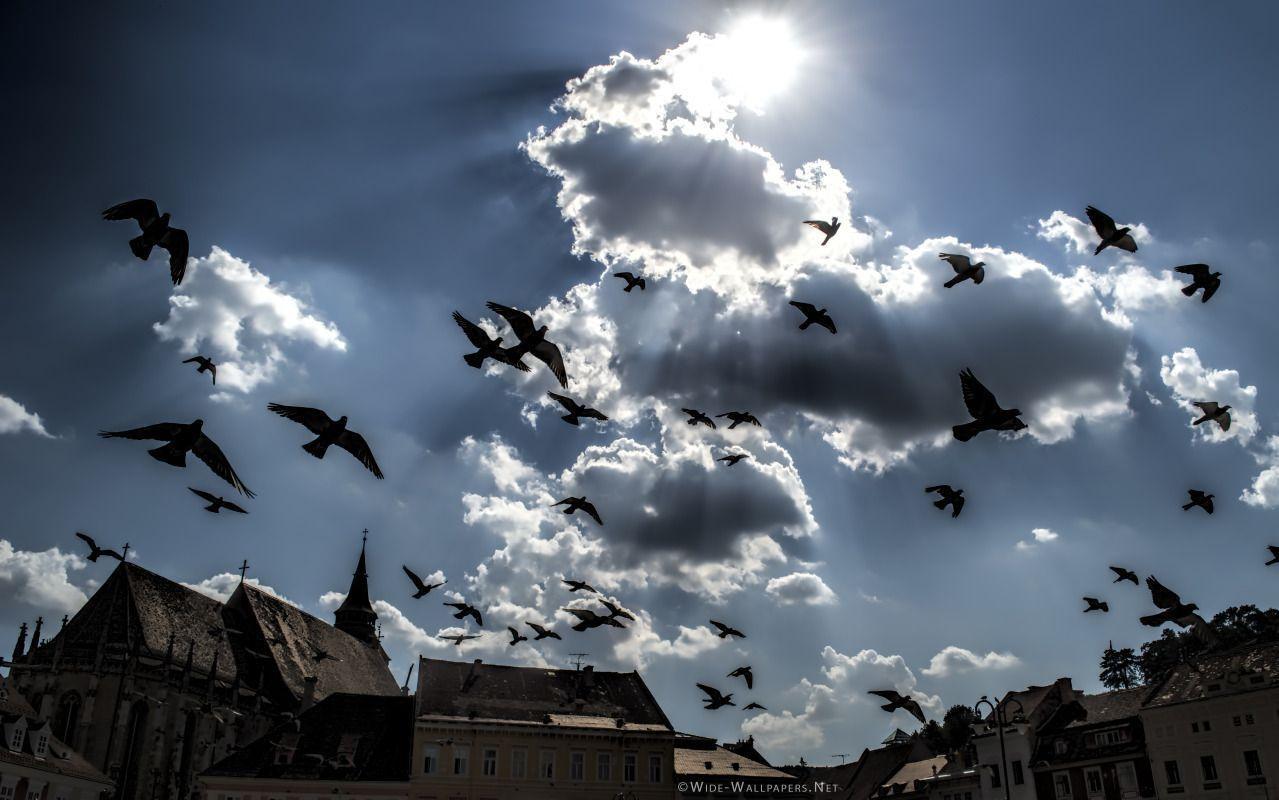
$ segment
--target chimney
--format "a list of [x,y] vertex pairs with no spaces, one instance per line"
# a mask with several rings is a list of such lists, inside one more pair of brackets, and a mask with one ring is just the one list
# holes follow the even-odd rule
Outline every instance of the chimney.
[[28,656],[33,655],[39,646],[41,641],[41,634],[43,622],[42,616],[37,618],[32,636],[30,648],[27,653]]
[[318,682],[318,678],[314,676],[308,676],[304,678],[305,686],[304,693],[301,702],[299,713],[305,712],[314,705],[316,688]]
[[26,651],[27,625],[24,621],[20,626],[19,636],[14,648],[11,661],[17,662],[21,660]]

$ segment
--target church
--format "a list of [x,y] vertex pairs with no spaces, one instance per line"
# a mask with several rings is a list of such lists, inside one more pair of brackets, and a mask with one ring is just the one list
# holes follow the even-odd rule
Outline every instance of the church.
[[37,719],[50,721],[53,735],[116,783],[115,800],[194,797],[198,773],[332,694],[397,696],[404,693],[393,677],[377,635],[377,615],[370,602],[364,549],[362,545],[352,584],[331,625],[243,581],[224,603],[129,562],[122,562],[88,601],[52,638],[42,641],[39,620],[29,645],[25,623],[13,651],[10,681],[35,710]]

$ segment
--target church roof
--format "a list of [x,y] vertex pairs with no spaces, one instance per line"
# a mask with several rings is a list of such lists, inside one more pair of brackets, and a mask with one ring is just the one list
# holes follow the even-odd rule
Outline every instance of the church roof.
[[343,601],[337,610],[338,614],[348,611],[357,611],[375,615],[369,596],[365,551],[363,544],[362,546],[356,569],[349,589]]

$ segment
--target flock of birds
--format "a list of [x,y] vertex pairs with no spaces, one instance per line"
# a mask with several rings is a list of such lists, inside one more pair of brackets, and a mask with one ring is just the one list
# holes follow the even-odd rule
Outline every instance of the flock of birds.
[[[525,356],[544,363],[562,390],[569,386],[562,350],[550,337],[548,325],[537,325],[529,313],[490,301],[486,307],[506,322],[514,343],[505,347],[506,336],[490,336],[485,329],[454,310],[453,319],[475,350],[462,356],[466,364],[479,370],[489,361],[524,372],[532,371]],[[164,442],[148,452],[154,459],[183,468],[190,453],[247,499],[254,497],[215,441],[204,431],[202,419],[190,423],[166,422],[125,430],[100,432],[101,437]],[[185,276],[189,246],[187,232],[170,226],[170,213],[161,214],[154,200],[136,198],[103,211],[104,220],[134,220],[142,232],[128,243],[135,256],[146,261],[155,246],[168,251],[172,283],[179,286]],[[349,427],[346,415],[334,420],[321,409],[270,403],[267,410],[306,428],[315,438],[301,446],[307,453],[321,460],[332,445],[345,450],[378,479],[384,478],[367,440]],[[959,373],[963,401],[971,420],[952,426],[953,438],[965,443],[984,431],[1018,431],[1027,427],[1018,408],[1004,408],[969,368]],[[1186,603],[1151,575],[1145,580],[1159,612],[1141,617],[1141,623],[1155,628],[1170,622],[1188,629],[1211,645],[1215,637],[1193,603]],[[633,613],[605,598],[584,580],[562,578],[570,593],[592,593],[602,610],[563,606],[562,610],[578,620],[571,628],[578,633],[601,627],[626,628],[624,620],[636,621]],[[1094,255],[1110,247],[1133,253],[1138,249],[1130,227],[1120,227],[1105,213],[1090,205],[1085,211],[1099,239]],[[1201,263],[1175,267],[1192,281],[1181,290],[1189,297],[1202,290],[1201,301],[1206,303],[1220,288],[1222,274]],[[717,429],[716,419],[728,420],[728,431],[742,425],[762,427],[760,420],[748,410],[731,410],[712,416],[696,408],[681,408],[688,425]],[[982,285],[988,265],[963,254],[939,253],[955,274],[942,285],[948,290],[965,281]],[[605,422],[609,416],[569,396],[548,390],[548,397],[564,409],[563,421],[578,427],[584,418]],[[801,332],[816,326],[837,335],[837,326],[828,309],[798,299],[788,303],[802,314]],[[532,638],[514,625],[506,625],[510,645],[562,638],[549,623],[522,619]],[[923,723],[927,719],[917,699],[889,689],[869,692],[887,702],[880,707],[889,713],[903,709]],[[939,496],[933,505],[957,518],[966,504],[964,489],[938,483],[924,490]],[[1224,431],[1231,427],[1230,406],[1204,400],[1195,404],[1203,414],[1193,424],[1215,423]],[[580,511],[601,526],[605,523],[597,507],[584,496],[569,496],[552,505],[570,516]],[[248,513],[243,507],[205,490],[187,487],[206,504],[205,511]],[[443,603],[457,620],[473,620],[477,627],[485,627],[479,607],[460,599]],[[707,711],[734,705],[733,694],[699,682]],[[412,599],[422,599],[447,582],[429,583],[405,564],[403,570],[413,586]],[[803,220],[823,235],[821,245],[826,245],[842,227],[837,217],[829,220]],[[1212,515],[1214,494],[1191,488],[1185,510],[1197,507]],[[217,363],[200,354],[185,360],[216,384]],[[118,551],[101,548],[86,533],[76,533],[90,548],[90,562],[104,556],[124,560]],[[624,292],[647,291],[646,279],[628,271],[613,274],[625,283]],[[745,633],[723,622],[709,620],[720,639],[745,639]],[[726,675],[744,680],[748,691],[755,689],[753,667],[744,664]],[[462,633],[438,635],[456,646],[481,637],[464,629]],[[751,456],[739,449],[715,459],[730,467]],[[1118,581],[1141,585],[1135,572],[1112,565]],[[1107,601],[1085,596],[1086,611],[1109,612]],[[1279,547],[1271,546],[1268,565],[1279,563]],[[752,701],[742,710],[767,710]]]

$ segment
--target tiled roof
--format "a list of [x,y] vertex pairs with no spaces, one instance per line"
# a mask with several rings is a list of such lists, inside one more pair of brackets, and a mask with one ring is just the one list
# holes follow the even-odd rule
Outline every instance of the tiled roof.
[[1070,723],[1067,727],[1080,727],[1119,720],[1137,716],[1143,701],[1151,690],[1148,685],[1090,695],[1079,695],[1076,699],[1086,716]]
[[[23,751],[17,752],[8,749],[7,743],[0,742],[0,763],[7,763],[43,771],[49,773],[99,782],[105,786],[112,785],[110,780],[77,752],[56,738],[51,737],[47,748],[50,756],[38,759],[30,750],[30,739],[25,742]],[[29,731],[42,724],[35,719],[36,711],[5,677],[0,676],[0,686],[6,689],[4,698],[0,700],[0,717],[7,719],[27,717]]]
[[948,759],[944,756],[934,756],[928,758],[906,762],[881,785],[886,788],[897,784],[906,783],[908,791],[912,789],[914,781],[927,779],[931,778],[945,766]]
[[1218,695],[1235,694],[1279,686],[1279,643],[1257,645],[1245,645],[1225,652],[1203,656],[1176,666],[1152,692],[1146,702],[1144,707],[1158,707]]
[[922,740],[866,750],[858,760],[852,774],[845,783],[833,780],[846,788],[839,797],[849,800],[867,800],[896,772],[909,761],[928,756],[928,751]]
[[675,773],[683,777],[705,776],[712,777],[765,778],[782,782],[798,781],[798,779],[779,770],[733,752],[721,746],[715,746],[712,750],[678,747],[674,749]]

